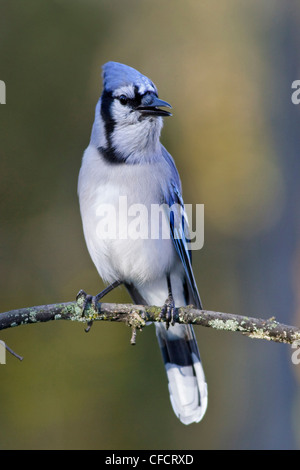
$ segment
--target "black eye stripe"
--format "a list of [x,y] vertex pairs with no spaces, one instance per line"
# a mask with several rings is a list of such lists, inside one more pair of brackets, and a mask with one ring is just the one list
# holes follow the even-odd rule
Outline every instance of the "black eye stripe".
[[115,97],[115,99],[118,99],[123,106],[127,105],[134,109],[135,108],[141,104],[142,96],[138,93],[138,89],[139,88],[135,87],[135,94],[134,98],[130,98],[124,94],[122,94],[119,96]]

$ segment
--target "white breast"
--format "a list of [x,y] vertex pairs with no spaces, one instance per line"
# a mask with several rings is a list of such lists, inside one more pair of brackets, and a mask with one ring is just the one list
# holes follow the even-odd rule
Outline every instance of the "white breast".
[[173,265],[177,259],[175,250],[171,239],[151,239],[151,225],[145,226],[145,215],[150,216],[154,204],[158,205],[162,203],[162,186],[170,175],[170,170],[164,159],[153,164],[129,165],[124,164],[120,165],[108,164],[102,160],[97,149],[91,144],[85,152],[79,177],[78,191],[85,238],[90,255],[101,277],[108,282],[112,282],[117,279],[136,284],[141,284],[152,281],[163,276]]

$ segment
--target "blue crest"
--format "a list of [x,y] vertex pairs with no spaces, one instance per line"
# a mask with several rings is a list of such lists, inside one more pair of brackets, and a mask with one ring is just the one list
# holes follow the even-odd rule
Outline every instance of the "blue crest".
[[124,86],[132,85],[138,88],[139,93],[142,95],[148,91],[155,92],[157,93],[157,90],[154,84],[150,79],[139,72],[133,68],[124,64],[119,63],[110,61],[103,65],[103,77],[104,87],[106,91],[112,91]]

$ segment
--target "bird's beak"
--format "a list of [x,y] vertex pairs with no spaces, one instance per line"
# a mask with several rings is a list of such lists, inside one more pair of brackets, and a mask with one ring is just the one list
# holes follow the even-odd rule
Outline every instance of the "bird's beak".
[[165,110],[160,109],[160,107],[167,107],[172,108],[172,106],[167,102],[160,99],[154,95],[152,95],[150,101],[149,99],[142,101],[141,105],[139,105],[136,109],[144,116],[152,116],[150,115],[159,116],[171,116],[173,115],[169,112]]

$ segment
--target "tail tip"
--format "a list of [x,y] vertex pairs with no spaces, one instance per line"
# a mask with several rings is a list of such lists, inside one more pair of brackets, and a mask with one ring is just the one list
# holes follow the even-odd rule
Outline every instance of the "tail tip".
[[199,423],[203,418],[206,412],[207,408],[208,400],[207,385],[206,381],[202,383],[200,398],[200,403],[195,407],[178,407],[178,403],[175,403],[174,398],[170,390],[170,398],[171,402],[174,412],[177,417],[183,424],[187,425],[195,423]]

